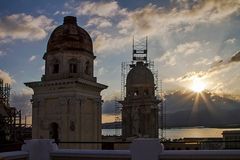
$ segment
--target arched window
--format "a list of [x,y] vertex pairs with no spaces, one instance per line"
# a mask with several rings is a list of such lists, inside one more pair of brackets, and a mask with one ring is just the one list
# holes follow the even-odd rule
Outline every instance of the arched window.
[[75,64],[71,63],[69,66],[70,69],[70,73],[77,73],[77,64]]
[[59,61],[57,59],[53,59],[55,60],[52,60],[51,65],[52,63],[52,73],[55,74],[59,73]]
[[90,62],[88,60],[85,64],[85,74],[90,75]]
[[77,69],[77,60],[75,59],[71,59],[69,62],[69,72],[72,73],[77,73],[78,72]]
[[54,74],[59,73],[59,64],[53,64],[53,72],[52,73]]

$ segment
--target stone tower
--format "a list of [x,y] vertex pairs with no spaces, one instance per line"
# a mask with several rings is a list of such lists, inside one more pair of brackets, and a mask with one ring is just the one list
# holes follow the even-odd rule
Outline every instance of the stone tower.
[[56,28],[52,33],[48,42],[47,50],[43,57],[45,61],[45,75],[43,75],[41,81],[24,83],[25,85],[33,89],[34,93],[32,100],[32,138],[51,138],[62,141],[101,141],[101,105],[102,101],[100,92],[108,87],[104,85],[97,83],[96,79],[93,75],[94,58],[92,42],[91,38],[87,32],[77,25],[76,17],[68,16],[64,18],[64,23]]
[[[131,66],[130,64],[131,69],[128,73],[126,80],[126,96],[123,101],[119,102],[123,104],[122,111],[122,135],[124,139],[129,138],[145,137],[148,138],[158,138],[158,123],[159,125],[158,118],[158,105],[160,102],[155,96],[155,90],[154,77],[152,71],[148,68],[147,57],[147,50],[137,50],[133,49],[133,60]],[[143,54],[139,57],[136,57],[141,54]]]

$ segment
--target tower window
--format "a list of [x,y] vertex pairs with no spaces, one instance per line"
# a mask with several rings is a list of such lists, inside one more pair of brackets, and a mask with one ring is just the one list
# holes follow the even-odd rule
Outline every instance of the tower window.
[[77,73],[77,64],[72,63],[69,65],[69,69],[70,73]]
[[144,94],[145,96],[148,95],[149,95],[149,94],[148,90],[144,90]]
[[139,94],[139,92],[138,91],[134,91],[134,96],[138,96]]
[[53,72],[52,73],[54,74],[59,73],[59,64],[53,64]]
[[85,74],[86,74],[90,75],[90,62],[88,60],[85,65]]

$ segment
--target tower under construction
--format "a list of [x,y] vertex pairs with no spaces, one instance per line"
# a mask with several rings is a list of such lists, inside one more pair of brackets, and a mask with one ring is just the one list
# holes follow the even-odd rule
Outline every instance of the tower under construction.
[[158,138],[159,118],[159,105],[162,99],[157,98],[158,92],[158,79],[156,74],[154,70],[154,65],[153,61],[148,60],[147,37],[145,38],[147,39],[136,41],[135,42],[133,38],[133,45],[132,60],[130,63],[126,62],[122,62],[122,79],[121,83],[122,87],[121,92],[122,101],[119,102],[122,104],[122,135],[124,139],[141,137],[152,138]]

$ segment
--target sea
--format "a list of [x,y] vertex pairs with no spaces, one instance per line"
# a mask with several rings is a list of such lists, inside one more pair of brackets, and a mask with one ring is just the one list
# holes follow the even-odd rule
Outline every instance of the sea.
[[[207,138],[218,137],[222,137],[222,132],[228,130],[240,130],[240,128],[213,128],[195,127],[189,127],[187,128],[177,128],[165,129],[163,133],[164,137],[167,139],[171,139],[190,138]],[[109,136],[116,135],[120,136],[121,134],[121,129],[102,129],[102,135]],[[161,131],[159,128],[159,137],[161,132]]]

